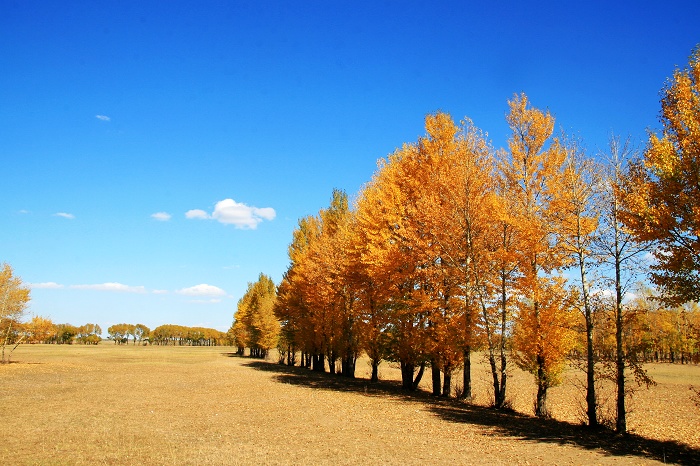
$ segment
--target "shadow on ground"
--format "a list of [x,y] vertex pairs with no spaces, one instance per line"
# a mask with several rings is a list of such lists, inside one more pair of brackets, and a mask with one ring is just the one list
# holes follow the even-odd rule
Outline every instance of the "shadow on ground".
[[[331,374],[314,372],[304,368],[281,365],[269,362],[249,360],[244,364],[257,370],[273,373],[278,382],[318,389],[359,393],[369,396],[389,396],[405,401],[421,403],[434,414],[447,421],[482,426],[486,434],[510,437],[527,441],[569,445],[591,450],[595,450],[614,456],[632,456],[664,462],[686,465],[700,465],[700,450],[674,441],[664,441],[647,438],[634,434],[618,435],[606,429],[593,430],[581,425],[550,419],[546,420],[510,411],[501,411],[486,407],[467,404],[459,401],[434,397],[423,391],[409,393],[401,389],[399,383],[384,381],[377,383],[371,383],[366,379],[349,379]],[[232,353],[226,353],[226,356],[239,357]]]

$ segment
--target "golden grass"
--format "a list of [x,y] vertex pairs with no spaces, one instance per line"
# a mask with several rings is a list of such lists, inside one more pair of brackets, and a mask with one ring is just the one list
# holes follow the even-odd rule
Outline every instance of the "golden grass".
[[[351,382],[335,376],[314,374],[305,370],[225,355],[232,349],[219,347],[139,347],[104,344],[96,346],[22,345],[12,355],[17,363],[0,366],[0,408],[3,418],[0,436],[0,464],[176,464],[180,465],[261,464],[603,464],[650,464],[668,457],[691,465],[700,455],[700,411],[691,403],[688,384],[700,385],[700,367],[659,365],[649,367],[660,385],[637,394],[628,422],[638,435],[616,440],[556,420],[544,423],[529,416],[500,413],[477,406],[488,404],[488,373],[485,364],[476,364],[474,374],[475,406],[401,393],[390,380],[398,380],[398,370],[383,363],[380,374],[385,382],[375,386],[362,379]],[[556,419],[577,422],[576,389],[570,383],[552,390],[550,401]],[[514,369],[509,388],[516,411],[532,412],[532,378]],[[361,361],[358,365],[358,376],[368,378],[369,368]]]

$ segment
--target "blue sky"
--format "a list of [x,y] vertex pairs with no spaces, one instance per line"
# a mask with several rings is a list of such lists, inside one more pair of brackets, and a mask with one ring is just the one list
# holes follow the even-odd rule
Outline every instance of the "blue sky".
[[371,177],[378,159],[422,135],[424,115],[441,109],[457,119],[467,116],[499,147],[505,147],[508,129],[504,119],[509,97],[524,91],[535,106],[551,110],[559,127],[583,140],[591,154],[604,147],[611,131],[644,142],[647,129],[658,129],[659,91],[676,66],[683,66],[700,37],[700,2],[694,1],[623,2],[282,2],[150,2],[142,1],[40,2],[28,0],[0,2],[0,262],[9,262],[20,277],[33,286],[29,315],[43,315],[58,323],[84,324],[143,323],[152,328],[167,323],[228,329],[239,298],[262,271],[278,282],[288,265],[287,248],[298,219],[328,205],[333,187],[346,190],[352,198]]

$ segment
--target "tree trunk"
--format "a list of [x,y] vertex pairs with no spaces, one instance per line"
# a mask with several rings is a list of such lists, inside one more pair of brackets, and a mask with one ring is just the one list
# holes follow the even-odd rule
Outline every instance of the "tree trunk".
[[370,382],[377,382],[379,381],[378,376],[378,369],[380,362],[380,360],[374,359],[371,360],[372,373]]
[[425,362],[424,362],[422,363],[421,363],[420,367],[415,379],[412,384],[411,390],[415,391],[417,390],[421,380],[424,373],[425,366],[426,366]]
[[312,370],[318,372],[325,372],[325,358],[323,354],[314,354],[312,358]]
[[537,360],[538,367],[537,374],[537,382],[538,388],[536,402],[535,415],[539,417],[549,417],[549,413],[547,407],[547,394],[548,384],[546,377],[544,366],[544,358],[538,355]]
[[413,384],[413,376],[415,368],[414,364],[412,363],[401,362],[402,384],[402,388],[408,390],[412,390]]
[[355,377],[356,357],[354,354],[349,353],[343,358],[342,363],[342,374],[344,377],[353,378]]
[[432,385],[432,394],[435,396],[440,396],[441,392],[441,378],[440,369],[436,360],[431,361]]
[[463,373],[463,391],[462,398],[467,400],[471,400],[472,396],[471,375],[471,346],[467,345],[464,350],[463,355],[464,364]]
[[[616,371],[617,401],[616,406],[617,410],[616,429],[617,433],[626,433],[625,381],[625,357],[623,343],[622,294],[621,259],[617,225],[618,225],[617,218],[615,218],[616,229],[615,234],[615,286],[616,295],[615,304],[616,334]],[[617,205],[615,205],[615,214],[617,211]]]
[[445,372],[444,377],[442,396],[444,397],[448,397],[448,399],[451,395],[451,372]]

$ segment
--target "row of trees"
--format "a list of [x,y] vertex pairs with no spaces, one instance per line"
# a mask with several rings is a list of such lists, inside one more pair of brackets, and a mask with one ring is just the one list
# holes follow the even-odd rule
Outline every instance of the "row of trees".
[[142,324],[131,324],[121,323],[110,326],[107,330],[110,339],[111,339],[117,344],[127,344],[130,337],[134,345],[144,343],[144,340],[149,340],[150,329],[146,326]]
[[[698,178],[700,131],[700,48],[692,56],[690,70],[678,70],[663,90],[662,109],[663,136],[652,135],[641,160],[628,142],[612,137],[607,151],[595,159],[587,156],[581,143],[564,135],[554,136],[554,116],[531,106],[525,94],[513,96],[506,119],[511,131],[507,150],[493,150],[483,133],[468,120],[456,125],[448,114],[439,113],[426,117],[426,136],[386,157],[351,209],[345,192],[334,191],[329,208],[300,220],[288,251],[291,263],[279,287],[274,311],[283,325],[278,345],[292,364],[300,351],[303,365],[334,372],[339,361],[341,374],[353,377],[355,361],[362,350],[370,357],[375,381],[379,363],[385,359],[400,363],[404,388],[415,389],[426,368],[431,368],[434,394],[451,394],[451,374],[463,367],[463,397],[471,397],[471,354],[476,348],[485,350],[492,372],[495,407],[504,407],[510,361],[533,374],[537,386],[536,415],[547,416],[547,390],[557,384],[570,355],[580,355],[587,377],[587,416],[590,425],[598,425],[597,377],[610,373],[618,389],[616,429],[626,431],[625,396],[628,370],[639,382],[652,383],[640,366],[640,359],[667,354],[691,358],[698,355],[697,307],[685,303],[698,300],[700,189]],[[660,296],[628,298],[647,265]],[[675,330],[663,335],[659,319]]]
[[28,322],[20,326],[22,334],[26,336],[26,342],[31,343],[60,344],[72,344],[74,341],[82,344],[98,344],[102,339],[102,330],[99,325],[90,323],[77,327],[70,324],[55,324],[50,319],[40,316],[35,316]]
[[200,327],[191,327],[168,324],[156,327],[149,334],[150,343],[155,345],[200,346],[209,346],[230,345],[231,341],[227,334],[215,329]]

